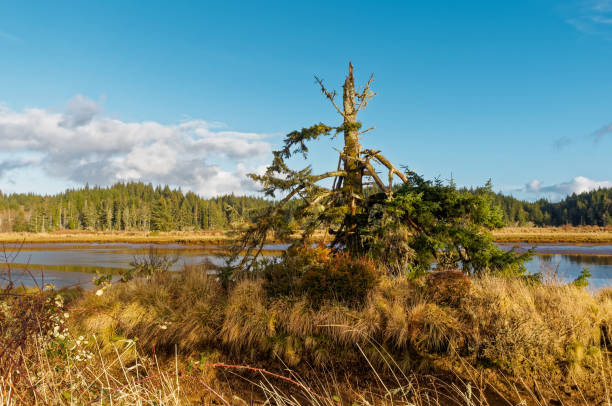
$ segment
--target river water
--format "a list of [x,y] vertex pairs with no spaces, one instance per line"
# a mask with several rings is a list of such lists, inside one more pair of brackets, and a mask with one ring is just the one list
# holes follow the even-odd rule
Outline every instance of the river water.
[[[185,264],[196,264],[206,260],[221,263],[223,251],[221,247],[172,244],[86,243],[45,243],[43,244],[6,244],[0,252],[0,262],[11,262],[11,278],[18,284],[29,286],[51,283],[57,287],[81,285],[87,288],[92,286],[92,277],[96,270],[105,273],[128,269],[135,256],[146,255],[152,248],[159,254],[178,258],[173,269],[179,269]],[[529,273],[542,272],[570,282],[578,276],[584,267],[588,267],[592,275],[590,280],[591,289],[596,290],[606,286],[612,286],[612,245],[582,244],[578,245],[560,244],[541,244],[535,248],[536,256],[526,265]],[[498,244],[505,249],[515,248],[522,252],[533,245],[523,244]],[[268,245],[266,249],[268,254],[277,254],[286,247],[282,245]],[[6,283],[7,267],[0,267],[0,285]]]

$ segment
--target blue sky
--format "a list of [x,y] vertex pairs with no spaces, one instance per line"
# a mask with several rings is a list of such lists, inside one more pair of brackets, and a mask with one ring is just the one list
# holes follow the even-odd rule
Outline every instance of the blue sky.
[[[374,89],[378,94],[361,116],[364,126],[377,128],[363,137],[364,146],[380,148],[398,165],[405,165],[428,177],[454,178],[459,185],[476,186],[491,178],[496,189],[529,199],[544,196],[555,200],[564,194],[612,184],[612,0],[558,1],[516,1],[508,2],[477,1],[397,2],[205,2],[117,1],[97,2],[1,2],[0,9],[0,144],[0,190],[52,193],[87,182],[102,184],[131,179],[176,185],[206,195],[229,192],[252,193],[255,187],[243,178],[245,173],[262,169],[286,132],[319,122],[336,125],[340,120],[314,83],[313,74],[323,78],[328,86],[340,89],[349,59],[354,62],[358,81],[365,82],[371,72],[375,75]],[[326,170],[338,160],[332,143],[323,142],[313,148],[315,170]]]

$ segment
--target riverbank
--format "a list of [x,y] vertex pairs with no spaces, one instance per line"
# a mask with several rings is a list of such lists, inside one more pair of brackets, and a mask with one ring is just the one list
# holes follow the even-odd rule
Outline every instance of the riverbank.
[[538,243],[596,243],[601,244],[608,243],[612,243],[612,227],[597,227],[593,226],[573,227],[567,227],[507,227],[493,231],[493,237],[496,242],[515,242]]
[[[119,231],[103,232],[62,230],[48,233],[0,233],[0,243],[136,243],[146,243],[167,244],[172,243],[190,245],[213,245],[230,243],[235,236],[231,231],[225,230],[182,231],[162,232]],[[557,243],[612,243],[612,227],[603,227],[585,226],[583,227],[508,227],[492,232],[495,242]]]
[[233,237],[232,232],[225,230],[183,231],[163,232],[117,231],[107,232],[101,231],[97,232],[89,231],[72,231],[64,230],[55,232],[43,233],[0,233],[0,243],[19,243],[23,242],[28,243],[131,243],[138,244],[145,243],[168,244],[172,243],[192,245],[212,245],[228,243],[232,241]]

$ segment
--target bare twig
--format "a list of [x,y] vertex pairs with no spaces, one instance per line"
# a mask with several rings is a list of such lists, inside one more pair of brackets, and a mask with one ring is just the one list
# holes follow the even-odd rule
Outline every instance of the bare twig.
[[370,91],[370,86],[373,81],[374,76],[372,73],[368,81],[365,86],[364,90],[360,93],[356,94],[356,98],[360,100],[356,109],[356,112],[359,112],[361,109],[366,107],[368,103],[368,100],[376,96],[378,94]]
[[322,93],[328,98],[339,114],[344,117],[345,113],[338,107],[335,101],[335,96],[337,95],[336,91],[331,91],[331,92],[327,90],[321,79],[316,76],[315,75],[315,79],[320,86],[321,88]]

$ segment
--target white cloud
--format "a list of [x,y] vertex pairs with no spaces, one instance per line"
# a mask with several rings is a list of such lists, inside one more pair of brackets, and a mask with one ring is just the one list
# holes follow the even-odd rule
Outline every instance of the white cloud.
[[208,196],[231,192],[244,193],[256,191],[257,187],[246,177],[246,173],[257,170],[269,159],[271,147],[263,135],[223,130],[221,124],[191,119],[172,125],[165,125],[155,122],[127,122],[99,116],[102,104],[78,94],[70,100],[64,112],[54,112],[38,108],[30,108],[18,112],[0,104],[0,142],[4,154],[0,155],[0,175],[12,170],[43,169],[50,177],[80,184],[86,183],[104,185],[119,181],[134,180],[177,186]]
[[572,16],[566,20],[568,23],[574,26],[577,30],[588,34],[599,35],[603,36],[607,38],[612,38],[612,0],[583,0],[575,3],[575,6],[570,7]]
[[90,123],[93,118],[102,111],[101,106],[101,102],[96,103],[96,102],[82,95],[78,94],[71,99],[68,103],[67,108],[59,125],[66,128],[75,128]]
[[557,201],[568,195],[575,193],[578,194],[602,188],[612,188],[612,181],[596,181],[583,176],[577,176],[570,181],[546,186],[539,180],[535,179],[528,183],[521,191],[547,198],[553,201]]

